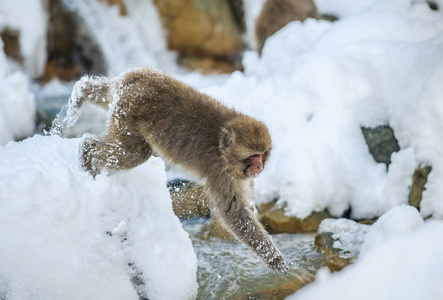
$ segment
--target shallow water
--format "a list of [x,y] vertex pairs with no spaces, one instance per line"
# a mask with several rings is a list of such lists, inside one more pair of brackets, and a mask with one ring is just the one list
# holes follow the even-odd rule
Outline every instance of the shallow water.
[[239,243],[216,238],[204,240],[197,237],[204,220],[183,221],[184,228],[190,235],[198,260],[198,278],[199,290],[197,299],[278,299],[270,296],[266,297],[264,291],[269,291],[281,288],[287,283],[296,281],[296,285],[302,285],[313,281],[316,271],[323,266],[321,257],[314,248],[314,234],[285,234],[273,235],[273,239],[279,249],[285,256],[290,269],[286,276],[275,275],[247,248]]

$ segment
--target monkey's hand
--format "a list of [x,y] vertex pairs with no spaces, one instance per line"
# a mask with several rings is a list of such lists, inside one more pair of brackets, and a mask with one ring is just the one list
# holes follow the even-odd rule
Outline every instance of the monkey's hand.
[[287,271],[288,271],[288,267],[283,256],[280,253],[279,255],[273,258],[272,261],[270,261],[267,263],[269,268],[273,270],[276,274],[281,275],[281,276],[286,275]]

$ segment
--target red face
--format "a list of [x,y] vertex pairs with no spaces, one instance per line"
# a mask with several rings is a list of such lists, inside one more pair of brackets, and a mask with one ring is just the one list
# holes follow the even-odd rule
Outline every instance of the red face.
[[250,156],[247,160],[248,166],[245,171],[247,175],[251,176],[252,177],[258,176],[262,171],[264,167],[264,157],[265,153],[261,153]]

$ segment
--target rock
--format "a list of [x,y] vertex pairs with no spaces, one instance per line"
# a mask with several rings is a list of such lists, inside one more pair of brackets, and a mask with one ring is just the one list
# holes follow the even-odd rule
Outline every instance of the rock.
[[399,146],[394,134],[393,130],[388,126],[379,126],[375,128],[368,128],[362,127],[361,129],[367,144],[370,152],[376,162],[383,163],[388,167],[391,162],[391,154],[400,150]]
[[419,209],[422,198],[423,191],[426,189],[425,186],[426,185],[428,176],[432,169],[432,167],[430,166],[419,166],[415,171],[413,175],[413,182],[410,190],[409,197],[409,205],[410,205]]
[[352,259],[350,258],[345,258],[340,256],[340,250],[333,247],[334,241],[335,241],[332,237],[333,234],[328,232],[320,232],[316,235],[315,242],[316,247],[317,246],[318,250],[321,254],[324,262],[327,267],[332,271],[338,271],[351,263]]
[[315,239],[315,245],[322,256],[324,264],[332,271],[338,271],[351,263],[358,255],[368,232],[370,227],[369,225],[364,225],[348,219],[326,219],[321,224]]
[[222,225],[221,221],[216,217],[211,217],[210,221],[202,226],[201,231],[199,235],[199,238],[206,240],[212,238],[219,238],[231,241],[237,240],[236,239],[233,234]]
[[439,6],[436,2],[432,1],[427,1],[428,4],[431,9],[435,11],[439,11]]
[[23,58],[21,52],[20,44],[19,39],[20,34],[19,31],[7,28],[0,32],[0,38],[2,38],[4,51],[6,55],[22,65],[23,63]]
[[251,298],[247,299],[263,300],[276,299],[274,300],[280,299],[284,299],[288,296],[293,294],[302,287],[307,284],[315,280],[314,276],[311,281],[308,281],[300,279],[296,279],[285,283],[283,285],[279,286],[274,289],[270,289],[259,292],[253,294]]
[[172,201],[174,211],[177,216],[182,219],[200,217],[205,217],[209,216],[209,207],[208,200],[206,196],[203,191],[203,186],[197,184],[192,182],[177,180],[170,182],[168,182],[168,186]]
[[84,27],[83,23],[75,13],[67,9],[60,0],[49,1],[48,8],[49,13],[48,36],[48,58],[47,63],[43,77],[43,82],[48,82],[55,77],[65,81],[77,80],[82,75],[86,73],[95,74],[106,74],[106,66],[100,48],[88,34],[88,32]]
[[123,0],[99,0],[99,1],[108,3],[110,5],[114,5],[118,6],[119,10],[119,14],[122,16],[126,16],[127,14],[127,9],[125,4]]
[[290,216],[285,215],[285,206],[275,206],[270,210],[268,206],[268,211],[264,213],[260,212],[260,222],[264,225],[268,232],[272,234],[281,233],[293,233],[316,232],[320,224],[323,220],[327,218],[331,218],[330,214],[326,212],[313,212],[310,216],[305,219],[301,219],[296,217]]
[[223,74],[227,73],[231,73],[237,70],[242,70],[242,66],[240,60],[235,60],[223,58],[205,57],[199,57],[183,56],[178,58],[178,63],[181,65],[191,70],[196,70],[204,74],[218,73]]
[[257,41],[257,49],[260,54],[267,38],[292,21],[303,21],[309,18],[320,18],[317,9],[313,0],[267,0],[264,5],[260,14],[256,22],[255,32]]
[[176,50],[183,56],[189,57],[195,60],[200,58],[204,59],[213,58],[215,63],[219,59],[235,62],[243,46],[242,35],[240,27],[235,18],[232,6],[228,0],[215,0],[211,1],[201,0],[188,0],[184,1],[166,0],[153,0],[158,9],[163,25],[166,30],[168,38],[168,45],[170,49]]

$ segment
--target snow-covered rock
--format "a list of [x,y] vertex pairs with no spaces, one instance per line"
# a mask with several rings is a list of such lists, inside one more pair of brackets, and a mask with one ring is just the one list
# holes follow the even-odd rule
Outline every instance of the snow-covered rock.
[[356,262],[339,272],[330,274],[321,269],[318,274],[316,282],[302,289],[286,299],[294,300],[315,299],[338,299],[342,300],[351,299],[377,299],[381,300],[420,299],[438,300],[443,298],[443,289],[441,285],[441,278],[443,278],[443,258],[441,254],[443,243],[441,237],[443,233],[443,221],[431,220],[425,223],[416,209],[409,206],[402,206],[391,210],[376,222],[368,233],[367,239],[363,244],[361,253]]

